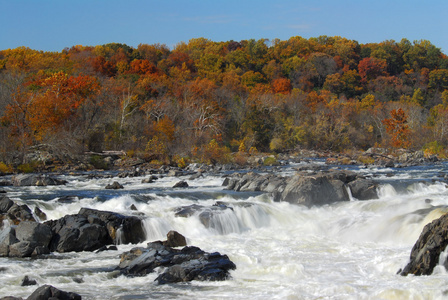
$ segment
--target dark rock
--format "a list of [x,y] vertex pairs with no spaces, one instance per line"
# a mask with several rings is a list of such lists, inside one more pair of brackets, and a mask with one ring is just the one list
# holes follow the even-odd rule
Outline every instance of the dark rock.
[[72,196],[68,195],[69,196],[63,196],[58,199],[57,202],[62,203],[68,204],[77,202],[80,199],[76,196]]
[[8,180],[1,180],[0,182],[0,186],[13,186],[13,185],[12,181]]
[[189,180],[195,180],[200,178],[203,177],[203,176],[202,172],[198,172],[194,174],[189,177]]
[[[401,275],[405,276],[409,274],[420,275],[430,275],[439,261],[441,253],[444,251],[448,244],[448,214],[446,214],[435,220],[425,226],[417,241],[413,246],[410,257],[410,261],[401,272]],[[447,257],[444,256],[445,266],[448,270],[447,261]]]
[[52,237],[52,233],[51,229],[48,225],[40,223],[27,221],[24,221],[19,224],[15,230],[16,238],[21,241],[30,242],[36,243],[36,246],[48,247]]
[[13,206],[14,202],[7,197],[5,196],[3,196],[0,200],[0,213],[4,213],[8,212],[9,209]]
[[365,200],[378,199],[377,188],[377,184],[372,180],[360,178],[359,178],[347,184],[350,189],[351,193],[353,197],[359,200]]
[[187,245],[185,237],[176,231],[169,231],[167,234],[167,241],[163,242],[164,247],[165,246],[172,247],[176,247],[185,246]]
[[122,244],[126,244],[131,243],[133,244],[140,243],[146,240],[146,234],[144,228],[143,222],[139,217],[133,216],[127,216],[117,213],[86,208],[82,208],[79,212],[80,215],[89,216],[94,216],[98,217],[101,221],[105,223],[110,236],[116,245],[119,241]]
[[44,285],[35,290],[27,299],[28,300],[47,300],[45,299],[52,300],[80,300],[83,298],[78,294],[70,292],[66,292],[58,289],[50,285]]
[[174,188],[185,188],[189,187],[189,186],[187,182],[182,180],[182,181],[177,182],[173,187]]
[[0,190],[0,194],[5,194],[8,193],[4,190]]
[[233,264],[226,255],[222,255],[218,253],[208,253],[203,251],[199,248],[191,246],[182,248],[180,250],[165,246],[162,242],[154,242],[148,244],[148,248],[135,248],[128,252],[123,253],[118,268],[125,276],[143,276],[154,271],[155,268],[161,267],[165,268],[164,272],[157,277],[156,281],[160,284],[180,282],[185,282],[193,280],[224,280],[229,278],[229,270],[233,270],[237,267]]
[[124,188],[121,184],[116,181],[115,181],[111,184],[109,184],[104,188],[109,189],[122,189]]
[[7,212],[7,215],[10,220],[16,225],[22,221],[36,221],[32,213],[30,208],[26,205],[18,205],[14,203]]
[[200,211],[205,207],[200,205],[194,204],[192,204],[192,205],[180,207],[175,209],[175,216],[178,217],[189,217],[196,213]]
[[53,235],[49,247],[51,251],[65,252],[78,251],[76,252],[85,251],[93,251],[98,249],[105,245],[112,244],[113,240],[108,233],[105,223],[97,224],[93,218],[89,219],[83,215],[79,214],[77,215],[67,215],[60,219],[56,220],[51,220],[44,223],[51,227]]
[[39,246],[36,242],[32,241],[20,241],[9,246],[9,257],[31,257],[33,252],[35,248]]
[[137,207],[133,204],[132,204],[129,209],[134,211],[138,211]]
[[31,279],[26,275],[22,280],[21,286],[26,286],[37,285],[37,284],[36,280]]
[[47,216],[46,215],[40,208],[36,206],[34,210],[34,214],[38,217],[40,221],[45,221],[47,220]]

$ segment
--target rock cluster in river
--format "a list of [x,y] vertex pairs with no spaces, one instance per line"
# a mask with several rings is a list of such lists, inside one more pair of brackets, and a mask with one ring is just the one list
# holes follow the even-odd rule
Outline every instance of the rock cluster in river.
[[[230,278],[229,270],[235,270],[236,266],[228,257],[217,252],[211,253],[206,252],[197,247],[191,246],[186,246],[185,238],[176,232],[172,231],[167,234],[167,241],[159,241],[148,243],[147,248],[139,247],[134,248],[122,254],[120,263],[118,269],[123,274],[127,276],[143,276],[153,272],[157,268],[163,268],[163,272],[154,280],[160,284],[183,282],[198,280],[203,281],[207,280],[212,281],[221,281]],[[181,249],[176,249],[172,247],[185,246]]]
[[[10,226],[4,226],[0,232],[0,256],[7,257],[27,257],[36,256],[53,252],[92,251],[104,248],[111,244],[124,243],[139,243],[144,241],[146,237],[142,221],[139,217],[133,216],[127,216],[112,212],[83,208],[77,214],[67,215],[62,218],[55,220],[51,220],[44,223],[40,223],[27,215],[19,220],[16,216],[11,216],[11,209],[17,205],[7,197],[3,197],[0,201],[0,210],[2,218],[17,221]],[[29,209],[21,209],[27,213],[30,209],[25,205]]]
[[253,172],[247,173],[243,175],[237,173],[225,179],[223,185],[226,189],[238,191],[255,191],[266,192],[272,194],[275,201],[286,201],[295,204],[299,204],[307,206],[322,205],[343,201],[350,201],[350,196],[348,190],[349,189],[353,197],[359,200],[377,199],[377,184],[372,180],[350,171],[341,170],[333,171],[326,172],[301,172],[291,177],[284,177],[271,174],[263,175]]
[[410,262],[406,265],[404,269],[399,271],[401,275],[405,276],[409,274],[420,275],[428,275],[432,274],[434,269],[438,264],[440,259],[443,260],[445,268],[448,270],[448,257],[441,257],[441,255],[445,250],[448,245],[448,214],[446,214],[435,220],[425,226],[417,241],[412,248],[410,256]]

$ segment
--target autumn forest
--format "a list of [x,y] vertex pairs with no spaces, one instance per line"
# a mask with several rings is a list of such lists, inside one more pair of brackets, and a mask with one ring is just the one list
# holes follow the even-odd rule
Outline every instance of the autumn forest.
[[202,38],[179,43],[172,49],[160,44],[141,44],[136,48],[117,43],[94,46],[74,46],[58,52],[45,52],[22,47],[0,51],[0,160],[5,164],[27,163],[28,152],[43,148],[65,159],[72,159],[81,153],[123,149],[129,156],[137,156],[156,163],[177,163],[195,160],[208,163],[234,161],[257,152],[277,153],[305,149],[328,150],[338,152],[367,149],[373,147],[420,150],[433,154],[443,154],[448,141],[448,57],[428,41],[389,40],[379,43],[362,44],[345,38],[321,36],[307,39],[296,36],[286,40],[251,40],[216,42]]

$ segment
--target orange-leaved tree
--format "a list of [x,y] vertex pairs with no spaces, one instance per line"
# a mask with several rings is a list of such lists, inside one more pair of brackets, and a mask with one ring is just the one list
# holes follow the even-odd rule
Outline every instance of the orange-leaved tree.
[[393,147],[402,148],[408,148],[410,145],[409,137],[410,131],[408,124],[407,117],[404,111],[400,108],[397,110],[394,109],[390,111],[391,118],[384,119],[382,122],[386,127],[386,131],[391,137],[391,143]]

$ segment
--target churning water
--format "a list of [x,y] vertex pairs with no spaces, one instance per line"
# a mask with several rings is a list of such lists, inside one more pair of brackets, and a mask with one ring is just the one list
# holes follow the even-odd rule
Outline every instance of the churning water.
[[[53,220],[68,214],[76,214],[82,206],[128,214],[137,213],[145,216],[146,241],[163,240],[169,230],[176,230],[185,236],[189,245],[197,246],[206,251],[227,254],[237,267],[230,280],[222,282],[197,282],[163,285],[155,284],[156,273],[143,277],[129,278],[119,275],[114,269],[119,263],[121,253],[137,245],[118,245],[118,251],[67,253],[53,253],[45,259],[20,259],[0,258],[0,297],[11,295],[25,298],[35,290],[37,286],[21,287],[20,282],[26,274],[40,284],[50,284],[60,289],[81,294],[84,299],[282,299],[442,299],[448,297],[448,273],[439,265],[432,276],[399,276],[396,272],[407,264],[411,249],[424,225],[448,211],[448,190],[440,175],[448,170],[448,165],[440,164],[405,169],[351,168],[380,181],[379,199],[366,201],[357,200],[312,208],[274,202],[268,195],[256,193],[240,193],[222,190],[223,177],[211,176],[191,181],[186,178],[164,177],[151,184],[141,184],[142,177],[118,179],[88,179],[84,176],[64,176],[69,183],[65,186],[6,188],[9,197],[15,201],[25,203],[31,207],[38,206]],[[218,201],[232,208],[213,215],[207,227],[203,225],[198,214],[185,218],[175,216],[175,208],[195,204],[211,206]],[[116,180],[125,186],[124,190],[104,190],[105,185]],[[186,179],[191,187],[177,190],[170,188],[181,179]],[[291,165],[283,170],[286,175],[294,172]],[[131,204],[139,211],[130,211]]]

